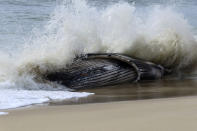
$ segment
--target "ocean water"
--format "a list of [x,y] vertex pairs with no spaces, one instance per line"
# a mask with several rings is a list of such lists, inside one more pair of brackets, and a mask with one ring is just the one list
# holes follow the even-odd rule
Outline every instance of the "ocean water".
[[73,98],[85,97],[93,93],[73,92],[67,88],[57,84],[42,81],[37,79],[41,74],[62,68],[71,62],[76,55],[83,53],[108,52],[124,53],[132,56],[151,61],[176,70],[182,74],[188,70],[192,71],[194,79],[197,65],[197,7],[197,1],[193,0],[102,0],[1,0],[0,3],[0,99],[0,109],[4,109],[13,108],[35,104],[46,103],[50,101],[63,100]]

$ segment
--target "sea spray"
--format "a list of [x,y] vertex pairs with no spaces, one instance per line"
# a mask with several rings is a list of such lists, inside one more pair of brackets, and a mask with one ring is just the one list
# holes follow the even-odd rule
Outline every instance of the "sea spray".
[[68,64],[72,62],[73,58],[77,55],[84,53],[106,52],[111,53],[123,53],[128,55],[157,63],[170,68],[176,68],[181,69],[196,64],[196,59],[197,55],[195,51],[197,47],[196,41],[192,32],[192,28],[182,14],[175,12],[171,7],[155,7],[141,16],[138,12],[134,4],[122,2],[111,5],[103,9],[96,8],[89,5],[83,0],[73,0],[68,2],[66,0],[62,5],[58,6],[52,15],[51,19],[45,27],[45,29],[43,33],[38,32],[34,33],[39,37],[28,42],[26,47],[21,55],[18,64],[18,68],[28,72],[33,68],[37,68],[41,72],[56,70],[64,67]]
[[165,8],[159,7],[155,7],[148,15],[147,19],[145,20],[144,21],[144,31],[138,39],[132,44],[131,43],[131,48],[128,49],[127,53],[143,59],[149,60],[167,67],[179,69],[188,68],[192,68],[196,63],[196,59],[197,55],[195,49],[196,51],[197,45],[195,37],[194,39],[194,35],[192,32],[192,28],[188,23],[186,19],[181,14],[176,12],[171,8],[167,7]]

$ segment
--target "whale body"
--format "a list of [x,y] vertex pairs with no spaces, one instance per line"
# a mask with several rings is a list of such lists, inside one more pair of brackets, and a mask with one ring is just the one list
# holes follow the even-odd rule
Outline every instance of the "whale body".
[[107,86],[130,82],[137,82],[145,80],[153,80],[160,79],[164,76],[165,70],[161,65],[157,65],[153,63],[146,61],[141,60],[132,58],[126,55],[114,53],[115,54],[109,53],[102,53],[100,54],[87,54],[76,57],[72,64],[68,65],[64,68],[57,71],[52,72],[45,74],[45,79],[49,80],[50,81],[54,81],[58,83],[73,89],[80,89],[91,88]]

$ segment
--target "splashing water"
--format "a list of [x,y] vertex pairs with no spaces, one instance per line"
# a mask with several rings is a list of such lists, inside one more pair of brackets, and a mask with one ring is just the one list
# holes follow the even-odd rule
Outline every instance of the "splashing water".
[[[181,69],[190,67],[196,65],[197,53],[196,55],[197,44],[192,28],[182,14],[175,12],[171,7],[155,7],[142,17],[140,15],[136,10],[135,5],[122,2],[109,6],[102,10],[88,5],[84,0],[72,0],[68,5],[67,1],[57,8],[45,28],[45,32],[36,39],[33,40],[31,45],[26,47],[20,57],[20,60],[17,65],[18,67],[23,68],[28,65],[34,66],[38,66],[41,72],[48,70],[55,70],[63,67],[67,64],[69,64],[76,55],[83,53],[101,52],[118,53],[123,53],[146,60],[152,61],[163,66],[168,67]],[[28,67],[27,71],[32,67]]]

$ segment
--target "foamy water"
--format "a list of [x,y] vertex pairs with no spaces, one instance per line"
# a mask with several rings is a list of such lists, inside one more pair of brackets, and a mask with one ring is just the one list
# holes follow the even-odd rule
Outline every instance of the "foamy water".
[[0,115],[7,115],[9,113],[5,112],[0,112]]
[[[90,1],[80,0],[67,0],[58,2],[53,11],[48,16],[45,11],[36,14],[45,16],[46,14],[47,18],[39,17],[34,18],[24,15],[16,17],[21,18],[26,28],[30,31],[26,33],[20,33],[24,30],[15,33],[16,38],[13,39],[10,46],[6,46],[8,40],[4,39],[4,43],[0,52],[0,98],[0,109],[5,109],[47,102],[51,100],[60,100],[72,98],[85,97],[92,94],[88,93],[70,92],[67,88],[56,83],[45,82],[39,77],[47,71],[53,71],[63,68],[67,64],[71,63],[73,59],[77,55],[85,53],[105,52],[114,53],[123,53],[132,56],[151,61],[161,65],[181,71],[184,69],[191,69],[195,70],[197,62],[197,43],[195,35],[196,33],[194,21],[190,22],[181,11],[176,8],[176,2],[170,6],[161,2],[155,4],[154,2],[148,5],[144,5],[136,0],[136,4],[124,1],[105,3],[99,4],[99,1],[94,4]],[[3,7],[8,5],[23,6],[22,14],[29,11],[30,16],[35,16],[30,13],[36,12],[37,7],[42,6],[51,10],[51,4],[37,1],[30,3],[25,0],[11,2],[6,0],[2,2]],[[44,23],[38,22],[40,26],[29,29],[28,22],[32,20],[35,23],[42,20],[37,18],[43,18]],[[30,11],[25,8],[33,6]],[[7,34],[6,37],[11,38],[11,34]]]
[[[3,89],[0,93],[1,99],[0,109],[8,109],[25,106],[34,104],[38,104],[45,103],[53,101],[59,101],[67,99],[75,98],[77,99],[81,97],[86,97],[92,93],[82,93],[63,91],[45,91],[41,90],[37,91],[23,90]],[[8,97],[9,95],[9,99]]]

